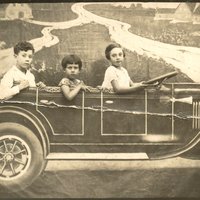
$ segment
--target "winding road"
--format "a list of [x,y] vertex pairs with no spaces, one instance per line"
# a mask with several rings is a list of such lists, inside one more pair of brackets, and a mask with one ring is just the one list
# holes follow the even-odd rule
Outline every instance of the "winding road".
[[[62,22],[43,22],[32,20],[25,20],[29,23],[36,24],[46,26],[42,31],[43,36],[39,38],[32,39],[30,42],[35,46],[36,51],[40,51],[44,47],[51,47],[59,42],[59,38],[56,36],[51,34],[52,30],[64,29],[68,29],[72,27],[79,26],[93,22],[104,26],[108,29],[111,40],[116,42],[125,48],[133,52],[136,52],[141,55],[145,54],[149,57],[155,58],[159,59],[160,58],[171,64],[176,68],[180,70],[195,82],[200,82],[200,69],[199,65],[200,61],[200,48],[181,46],[168,44],[145,38],[131,33],[129,30],[131,26],[129,24],[119,21],[98,16],[88,11],[84,7],[84,6],[92,3],[76,3],[71,6],[72,11],[78,15],[76,19],[68,21]],[[13,62],[11,49],[0,50],[0,66],[4,66],[6,62],[9,67]]]

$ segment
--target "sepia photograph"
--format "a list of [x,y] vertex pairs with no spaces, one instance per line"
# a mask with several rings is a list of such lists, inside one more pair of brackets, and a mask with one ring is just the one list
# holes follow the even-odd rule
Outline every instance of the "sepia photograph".
[[63,199],[84,198],[140,199],[171,198],[200,198],[200,43],[200,2],[143,2],[57,1],[42,1],[8,2],[0,3],[0,199],[63,198]]

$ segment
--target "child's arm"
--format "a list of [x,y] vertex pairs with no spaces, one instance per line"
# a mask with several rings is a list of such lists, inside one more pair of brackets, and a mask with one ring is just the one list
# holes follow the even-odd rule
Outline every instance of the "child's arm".
[[18,86],[20,91],[28,87],[29,87],[29,82],[27,80],[24,80],[20,81],[20,82]]
[[130,87],[124,88],[126,87],[120,87],[117,80],[112,80],[111,82],[113,89],[115,93],[120,94],[129,93],[137,91],[141,89],[143,89],[148,86],[147,84],[143,84],[143,82],[135,83],[134,84],[131,80]]
[[19,84],[11,88],[6,86],[7,85],[1,84],[0,85],[0,92],[1,90],[0,96],[0,100],[6,100],[11,98],[15,95],[19,93],[19,91],[24,89],[28,87],[29,86],[29,82],[26,80],[22,80]]
[[81,83],[77,85],[77,86],[72,89],[74,90],[70,90],[69,86],[67,85],[63,85],[62,84],[61,89],[64,95],[68,100],[72,100],[84,86],[83,85],[82,81]]
[[1,80],[1,85],[5,88],[7,88],[7,92],[5,93],[4,94],[5,99],[9,97],[11,97],[17,94],[22,90],[25,88],[27,88],[29,86],[29,82],[26,80],[22,80],[18,82],[12,81],[14,80],[14,76],[13,72],[8,71]]
[[1,85],[8,86],[6,87],[12,88],[13,86],[13,77],[10,76],[9,72],[7,72],[3,77],[1,80]]

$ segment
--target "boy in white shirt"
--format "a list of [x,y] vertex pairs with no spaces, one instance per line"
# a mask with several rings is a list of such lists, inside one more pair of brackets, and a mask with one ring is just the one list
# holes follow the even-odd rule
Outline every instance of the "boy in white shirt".
[[[10,69],[9,69],[3,77],[1,81],[0,89],[1,87],[3,92],[1,92],[0,99],[7,99],[17,94],[22,90],[28,87],[36,87],[35,78],[33,74],[31,73],[29,69],[33,58],[34,53],[34,49],[32,44],[28,42],[24,41],[26,42],[20,42],[14,46],[14,56],[16,60],[16,65],[15,65]],[[44,84],[40,82],[37,86],[42,87],[46,86]]]

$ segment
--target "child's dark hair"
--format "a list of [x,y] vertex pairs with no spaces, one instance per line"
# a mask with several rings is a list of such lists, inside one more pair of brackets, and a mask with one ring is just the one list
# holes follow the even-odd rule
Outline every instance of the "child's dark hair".
[[122,48],[123,54],[125,58],[125,53],[122,47],[118,44],[111,44],[107,46],[105,50],[105,55],[108,60],[110,60],[110,52],[113,50],[111,49],[118,48]]
[[17,54],[21,51],[25,51],[32,50],[34,54],[35,51],[33,46],[30,42],[24,41],[21,42],[17,43],[14,47],[14,54],[19,55]]
[[78,64],[79,68],[80,71],[82,67],[82,62],[79,56],[78,56],[74,54],[70,54],[72,55],[68,55],[63,58],[61,62],[62,68],[65,70],[68,64]]

